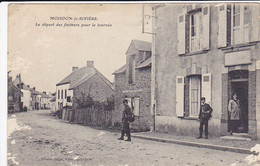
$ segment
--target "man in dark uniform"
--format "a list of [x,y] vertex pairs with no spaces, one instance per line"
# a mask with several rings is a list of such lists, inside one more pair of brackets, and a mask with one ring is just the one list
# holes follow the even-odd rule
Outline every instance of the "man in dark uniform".
[[132,113],[131,114],[131,109],[128,104],[128,101],[126,100],[123,101],[124,109],[122,115],[122,122],[121,137],[117,139],[120,140],[124,140],[124,134],[126,134],[128,138],[126,141],[131,141],[131,137],[129,125],[130,121],[129,123],[129,118],[131,117]]
[[210,106],[209,104],[205,103],[205,99],[203,96],[201,99],[201,104],[199,116],[200,125],[199,129],[200,133],[199,137],[196,138],[198,139],[202,138],[203,128],[204,124],[205,126],[205,139],[208,139],[208,122],[211,117],[211,114],[213,110]]

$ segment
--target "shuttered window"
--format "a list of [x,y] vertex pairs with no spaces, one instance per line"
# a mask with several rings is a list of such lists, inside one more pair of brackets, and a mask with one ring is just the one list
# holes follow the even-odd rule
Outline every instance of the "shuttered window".
[[247,43],[251,41],[258,41],[259,39],[259,5],[237,4],[228,5],[224,4],[225,5],[220,5],[218,8],[218,18],[219,22],[218,35],[218,46],[220,47],[224,47],[228,45],[235,44]]
[[184,54],[190,52],[194,52],[209,49],[209,45],[210,25],[210,6],[208,5],[202,5],[202,8],[195,8],[186,13],[183,13],[178,16],[178,21],[177,19],[178,24],[177,29],[178,29],[177,33],[178,41],[178,54]]
[[200,78],[199,76],[191,76],[190,79],[190,116],[198,116],[200,107]]
[[125,98],[128,102],[129,107],[130,107],[133,112],[135,116],[139,116],[140,108],[140,97],[134,97],[130,98]]

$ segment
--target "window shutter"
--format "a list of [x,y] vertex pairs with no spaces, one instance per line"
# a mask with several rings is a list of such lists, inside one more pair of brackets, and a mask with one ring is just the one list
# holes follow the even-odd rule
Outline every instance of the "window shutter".
[[250,5],[252,14],[252,21],[251,19],[252,23],[251,21],[252,25],[251,35],[251,39],[252,43],[254,41],[258,41],[259,39],[259,34],[260,36],[259,32],[260,20],[259,16],[260,18],[259,13],[259,5],[257,4],[253,4],[255,5]]
[[185,54],[185,14],[180,14],[178,17],[177,23],[178,23],[177,30],[178,34],[177,32],[178,44],[178,54]]
[[136,98],[134,98],[134,114],[137,116],[139,116],[139,106],[140,108],[139,104],[140,98],[138,97]]
[[202,28],[203,26],[202,31],[202,48],[203,50],[208,49],[209,49],[209,44],[210,28],[210,5],[203,5],[202,8]]
[[206,103],[211,104],[211,73],[206,73],[208,74],[203,74],[202,77],[202,97],[205,97],[206,99]]
[[227,5],[225,4],[218,6],[218,46],[221,47],[225,47],[227,44]]
[[184,77],[182,76],[177,76],[176,79],[176,115],[179,117],[183,117],[184,115]]

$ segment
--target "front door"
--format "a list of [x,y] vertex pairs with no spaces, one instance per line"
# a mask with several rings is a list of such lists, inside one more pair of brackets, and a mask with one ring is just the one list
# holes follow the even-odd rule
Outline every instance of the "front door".
[[[234,92],[236,93],[238,98],[240,102],[240,107],[241,111],[240,120],[236,127],[236,130],[233,132],[246,133],[248,132],[248,76],[249,74],[248,70],[236,70],[234,71],[229,72],[229,99],[231,99]],[[229,120],[229,124],[228,127],[230,130],[230,124],[233,122]]]

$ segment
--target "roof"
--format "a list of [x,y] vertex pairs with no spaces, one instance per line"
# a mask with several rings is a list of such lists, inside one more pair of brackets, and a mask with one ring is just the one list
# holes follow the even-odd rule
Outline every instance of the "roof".
[[88,67],[86,66],[77,70],[81,70],[80,72],[76,73],[73,72],[72,75],[73,73],[75,74],[79,74],[76,76],[71,75],[73,76],[71,77],[77,78],[76,80],[72,80],[70,85],[70,89],[72,89],[76,87],[87,80],[91,77],[96,74],[96,72],[95,68],[91,67]]
[[[16,86],[19,84],[23,84],[21,83],[25,84],[24,83],[22,80],[18,80],[20,79],[16,77],[14,81],[13,80],[13,84]],[[20,81],[21,81],[21,82],[20,83]]]
[[54,96],[53,96],[50,101],[51,102],[55,102],[56,101],[56,97]]
[[47,94],[43,93],[40,94],[42,98],[50,98]]
[[85,66],[81,68],[76,70],[70,74],[57,84],[57,86],[60,85],[68,83],[70,83],[70,88],[68,89],[73,89],[80,85],[86,81],[90,78],[95,75],[98,75],[110,88],[114,90],[114,87],[112,83],[96,69],[97,68]]
[[35,95],[41,95],[41,92],[36,91],[32,90],[32,94]]
[[86,66],[81,68],[80,68],[74,71],[66,77],[63,80],[56,84],[57,86],[59,85],[66,84],[68,83],[73,84],[78,80],[82,78],[82,77],[86,75],[90,74],[92,73],[89,73],[94,71],[90,69],[91,68]]
[[146,67],[151,66],[152,61],[151,63],[151,57],[150,57],[144,61],[135,68],[138,69]]
[[126,64],[124,65],[114,72],[113,74],[117,74],[124,73],[125,72],[127,67]]
[[132,42],[136,47],[138,50],[147,51],[151,51],[152,49],[152,44],[149,42],[137,40],[132,40]]

